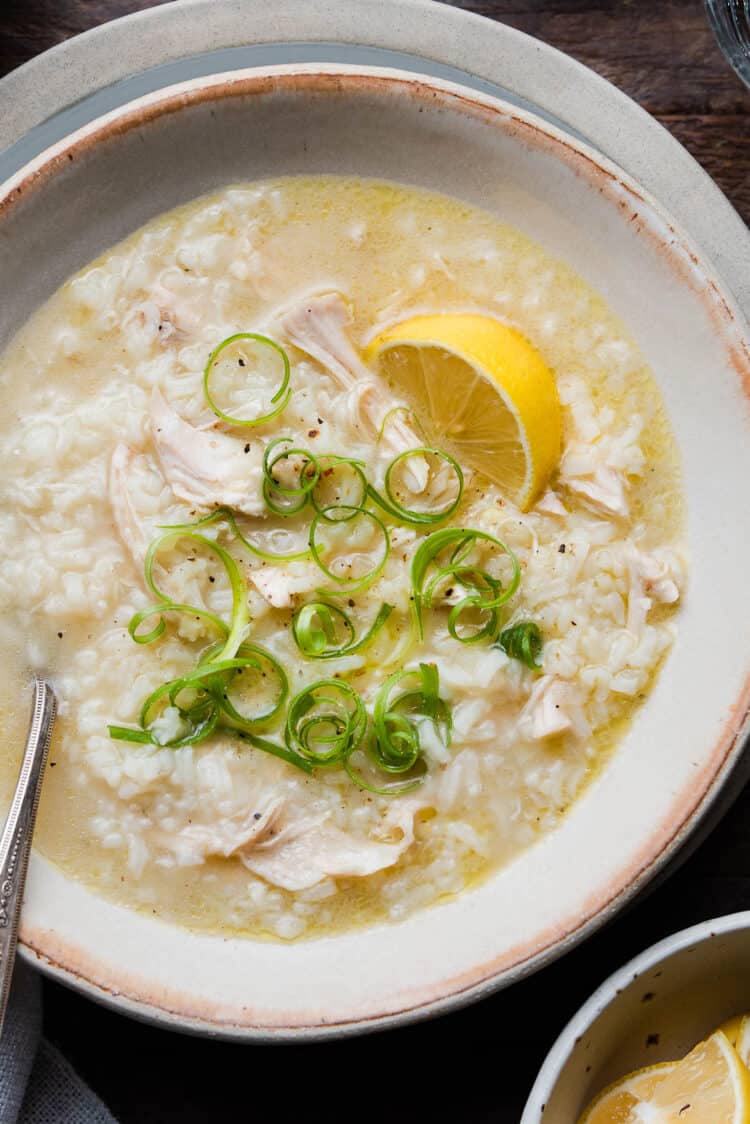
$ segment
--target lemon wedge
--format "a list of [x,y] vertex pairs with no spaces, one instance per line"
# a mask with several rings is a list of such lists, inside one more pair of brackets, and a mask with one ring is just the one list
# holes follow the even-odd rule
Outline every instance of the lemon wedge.
[[743,1029],[743,1025],[748,1020],[746,1015],[740,1014],[730,1018],[720,1025],[717,1029],[725,1034],[731,1044],[739,1053],[743,1061],[747,1065],[746,1059],[742,1057],[742,1053],[739,1047],[739,1041]]
[[750,1074],[722,1031],[718,1031],[700,1043],[682,1061],[633,1073],[608,1089],[597,1098],[581,1119],[580,1124],[665,1124],[750,1124]]
[[739,1055],[746,1067],[750,1068],[750,1015],[743,1015],[741,1019],[736,1041],[736,1048]]
[[649,1100],[659,1082],[679,1064],[672,1062],[666,1062],[641,1069],[619,1080],[608,1087],[597,1097],[580,1120],[578,1124],[629,1124],[639,1119],[637,1115],[633,1115],[641,1104]]
[[491,317],[478,314],[450,313],[412,317],[384,331],[368,346],[366,357],[377,362],[390,387],[410,403],[435,443],[448,443],[462,463],[484,474],[521,508],[526,510],[545,487],[560,458],[562,439],[561,409],[554,376],[534,346],[520,332]]

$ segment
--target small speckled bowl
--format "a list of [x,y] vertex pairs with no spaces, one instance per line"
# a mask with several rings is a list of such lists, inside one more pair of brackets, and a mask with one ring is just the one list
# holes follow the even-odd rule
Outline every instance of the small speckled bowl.
[[401,921],[292,944],[185,931],[105,902],[37,855],[33,858],[21,935],[23,953],[52,975],[117,1008],[177,1028],[229,1037],[279,1040],[358,1032],[443,1011],[515,981],[565,951],[622,908],[678,851],[711,810],[741,756],[750,705],[750,587],[747,581],[747,481],[750,477],[750,365],[747,326],[733,297],[690,239],[646,191],[600,154],[526,111],[462,86],[392,70],[312,64],[240,71],[191,80],[124,105],[53,145],[0,187],[0,346],[67,277],[155,215],[228,183],[296,173],[334,173],[381,177],[445,192],[500,216],[575,268],[622,318],[654,370],[682,454],[691,566],[676,642],[652,693],[610,762],[555,830],[473,890]]
[[730,1016],[750,1011],[750,912],[746,911],[710,920],[670,936],[641,954],[611,976],[591,997],[564,1029],[546,1058],[526,1105],[520,1124],[574,1124],[595,1095],[612,1082],[634,1070],[658,1062],[680,1058]]

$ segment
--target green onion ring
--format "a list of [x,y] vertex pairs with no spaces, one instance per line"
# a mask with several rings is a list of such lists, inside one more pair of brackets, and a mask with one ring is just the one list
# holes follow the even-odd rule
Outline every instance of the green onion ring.
[[[232,593],[232,616],[226,639],[217,659],[230,659],[235,655],[239,646],[245,638],[249,627],[249,616],[246,585],[237,564],[230,554],[215,542],[195,532],[179,529],[166,531],[149,545],[144,564],[144,573],[146,582],[158,601],[163,604],[165,612],[174,606],[174,602],[157,587],[153,575],[153,569],[156,557],[161,549],[185,538],[197,543],[216,555],[226,570]],[[158,624],[149,636],[154,639],[164,631]],[[201,615],[204,611],[195,609],[195,616]],[[152,610],[156,612],[156,607],[152,605]],[[147,642],[144,638],[140,643]]]
[[[248,427],[256,426],[271,420],[283,411],[291,398],[290,377],[290,364],[288,356],[282,347],[269,337],[254,333],[237,333],[223,340],[210,354],[203,375],[203,389],[205,397],[212,411],[224,421],[237,426]],[[283,364],[283,375],[281,385],[271,399],[272,403],[279,403],[274,410],[257,419],[240,419],[227,414],[218,407],[211,396],[209,384],[213,366],[225,348],[242,339],[252,340],[272,349],[281,357]]]
[[191,533],[196,527],[207,526],[223,521],[227,523],[235,536],[243,545],[246,549],[256,556],[268,561],[281,562],[310,559],[310,549],[283,555],[279,555],[264,551],[249,541],[239,530],[233,512],[228,507],[219,507],[209,514],[189,524],[167,525],[161,526],[162,530],[180,531]]
[[[247,667],[253,666],[262,672],[262,663],[267,664],[278,682],[278,691],[271,706],[266,710],[254,716],[247,716],[239,713],[229,699],[226,690],[220,691],[218,702],[224,712],[237,724],[242,724],[244,729],[249,725],[255,725],[268,722],[277,715],[287,697],[289,688],[288,677],[282,665],[267,649],[256,643],[245,641],[238,650],[237,657],[242,660],[247,660]],[[221,646],[220,644],[213,644],[202,656],[199,667],[214,670],[212,663]],[[230,679],[226,684],[227,690],[231,683]]]
[[[396,456],[387,467],[384,480],[385,497],[379,494],[372,486],[368,486],[368,494],[382,509],[397,520],[417,526],[426,526],[433,525],[451,516],[459,506],[464,492],[464,477],[460,465],[450,454],[436,448],[425,446],[404,451]],[[433,512],[410,509],[401,504],[394,496],[391,481],[393,471],[401,464],[410,458],[418,455],[436,456],[451,466],[458,482],[457,496],[444,507]]]
[[[295,447],[285,449],[271,456],[273,450],[283,444],[293,445],[292,438],[282,437],[274,440],[266,447],[263,458],[263,483],[262,488],[264,501],[271,511],[280,516],[289,516],[297,514],[306,506],[309,496],[319,480],[321,471],[317,457],[307,450]],[[308,463],[300,469],[300,486],[291,488],[284,487],[273,479],[273,469],[277,463],[293,455],[303,456]],[[274,500],[273,493],[292,498],[298,497],[298,503],[281,505]],[[308,478],[303,477],[309,464],[313,466],[313,474]]]
[[[301,652],[310,659],[334,659],[349,655],[363,648],[373,640],[395,608],[384,602],[369,629],[357,641],[354,627],[348,614],[341,608],[328,602],[318,601],[305,604],[296,610],[292,619],[292,630],[295,641]],[[336,646],[337,621],[343,626],[349,638]]]
[[[470,606],[490,614],[490,623],[496,628],[496,620],[491,614],[506,603],[516,592],[520,583],[520,567],[517,557],[505,543],[488,533],[469,528],[445,528],[431,533],[419,546],[412,559],[411,572],[412,595],[419,636],[422,640],[424,633],[423,614],[425,608],[430,608],[437,584],[450,575],[461,584],[465,584],[460,575],[480,573],[489,586],[492,596],[486,597],[480,592],[468,596],[451,609],[449,616],[449,629],[453,637],[461,642],[472,642],[474,638],[458,636],[457,628],[458,616]],[[503,551],[510,561],[512,568],[511,580],[504,589],[499,580],[464,562],[477,542],[487,542]],[[454,548],[447,566],[440,567],[425,589],[425,579],[430,568],[441,553],[452,545]],[[487,624],[476,638],[489,635]],[[477,588],[476,580],[468,585]]]
[[316,492],[339,467],[346,466],[355,474],[361,488],[361,495],[357,498],[357,502],[348,506],[363,507],[368,496],[369,486],[364,470],[363,463],[355,459],[342,457],[332,454],[320,455],[319,461],[321,468],[320,476],[315,488],[310,494],[311,504],[318,513],[331,506],[340,506],[340,501],[336,501],[332,504],[321,503]]
[[[330,505],[317,513],[310,526],[309,541],[310,550],[315,561],[325,575],[335,581],[341,583],[338,590],[320,590],[325,595],[356,592],[371,584],[380,574],[384,568],[390,552],[390,541],[387,529],[381,519],[372,512],[363,507],[348,505]],[[348,522],[360,515],[368,517],[380,530],[385,544],[382,557],[376,565],[363,576],[346,585],[348,579],[341,578],[330,570],[321,559],[321,548],[316,541],[316,533],[322,520],[328,523]],[[329,513],[335,511],[350,513],[340,518],[332,518]]]
[[324,679],[304,688],[290,701],[285,726],[285,740],[288,749],[318,766],[329,766],[342,763],[358,748],[366,732],[367,717],[364,705],[358,693],[346,682],[336,679]]
[[[379,689],[374,706],[372,732],[364,750],[377,770],[390,775],[409,773],[416,768],[421,769],[420,775],[406,779],[396,785],[385,786],[373,785],[346,763],[346,770],[351,779],[362,788],[383,795],[400,795],[417,787],[426,776],[426,766],[422,756],[419,730],[415,716],[428,719],[441,729],[447,745],[451,743],[452,721],[449,707],[439,693],[439,675],[435,664],[420,663],[419,668],[401,669],[387,678]],[[392,698],[394,691],[405,681],[417,678],[417,687]]]

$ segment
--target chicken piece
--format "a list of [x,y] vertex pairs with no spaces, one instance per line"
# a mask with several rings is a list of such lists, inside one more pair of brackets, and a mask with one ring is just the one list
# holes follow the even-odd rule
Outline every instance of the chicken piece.
[[320,571],[309,567],[299,570],[295,573],[280,567],[267,566],[253,571],[249,579],[264,599],[274,608],[290,608],[296,594],[311,592],[320,584]]
[[109,497],[115,525],[122,543],[140,573],[148,547],[148,540],[133,506],[128,485],[129,471],[133,453],[125,444],[118,444],[112,454],[109,473]]
[[537,502],[534,506],[534,510],[546,515],[556,516],[562,518],[566,518],[569,513],[555,492],[550,489],[548,489]]
[[262,447],[258,444],[251,445],[216,431],[204,431],[196,428],[177,415],[166,402],[158,390],[154,390],[151,405],[151,418],[156,450],[166,479],[175,495],[193,505],[204,508],[227,506],[252,516],[266,515],[266,509],[262,497]]
[[198,865],[208,857],[214,855],[229,858],[246,848],[260,843],[269,838],[279,820],[285,804],[284,798],[277,797],[263,800],[254,804],[251,811],[241,818],[224,819],[214,824],[191,824],[174,833],[160,831],[156,833],[157,841],[175,854],[180,865]]
[[536,682],[521,715],[522,727],[533,740],[542,740],[569,731],[573,726],[573,721],[565,708],[568,703],[568,687],[563,681],[554,676],[544,675]]
[[610,517],[626,518],[628,514],[628,506],[625,496],[624,485],[621,475],[614,470],[605,468],[597,468],[591,476],[582,478],[571,477],[566,479],[561,473],[561,482],[565,484],[570,492],[595,512]]
[[630,563],[631,574],[642,583],[644,593],[658,603],[672,604],[679,600],[680,591],[671,568],[664,560],[645,553],[634,547],[632,551]]
[[[280,315],[281,327],[293,345],[315,359],[332,374],[341,387],[350,397],[350,413],[355,421],[364,421],[373,434],[377,434],[387,413],[392,406],[371,371],[363,362],[344,330],[351,322],[350,312],[340,293],[312,294]],[[399,414],[390,419],[382,439],[394,454],[422,446],[423,442]],[[421,458],[414,457],[409,460],[407,475],[410,487],[417,494],[425,490],[429,475],[427,463]]]
[[275,885],[290,891],[299,891],[311,888],[329,877],[365,877],[395,864],[414,841],[414,818],[423,802],[412,800],[399,800],[388,812],[383,821],[384,834],[402,833],[390,842],[352,836],[327,823],[324,819],[305,818],[291,822],[275,835],[241,850],[239,855],[246,868]]

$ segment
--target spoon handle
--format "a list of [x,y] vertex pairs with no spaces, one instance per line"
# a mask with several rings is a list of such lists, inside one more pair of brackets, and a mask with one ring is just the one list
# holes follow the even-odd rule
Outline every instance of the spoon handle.
[[24,886],[37,808],[56,709],[56,700],[51,687],[47,681],[38,677],[34,681],[34,696],[30,727],[15,792],[0,841],[0,1035],[6,1011],[14,963]]

